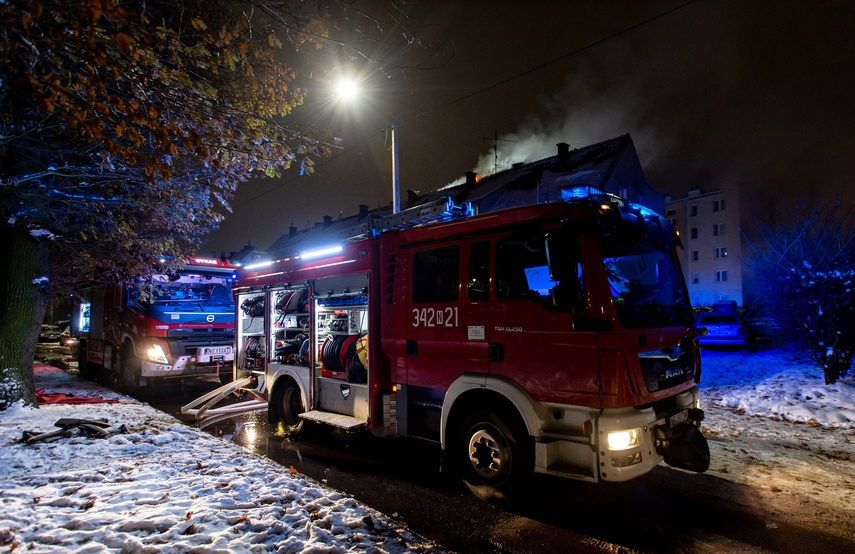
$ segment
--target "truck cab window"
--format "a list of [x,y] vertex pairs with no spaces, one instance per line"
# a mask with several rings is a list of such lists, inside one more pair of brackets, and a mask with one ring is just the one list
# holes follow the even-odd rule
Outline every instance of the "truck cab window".
[[458,299],[460,286],[459,269],[460,254],[457,246],[439,249],[422,251],[415,254],[413,261],[413,302],[419,303],[436,302],[453,302]]
[[496,258],[496,296],[500,299],[530,299],[546,305],[551,305],[550,291],[557,283],[550,278],[545,245],[544,234],[540,234],[508,237],[497,242]]
[[633,244],[605,237],[602,241],[605,268],[612,297],[623,325],[632,328],[671,324],[691,324],[692,314],[687,292],[679,267],[679,263],[673,250],[653,243],[643,241]]

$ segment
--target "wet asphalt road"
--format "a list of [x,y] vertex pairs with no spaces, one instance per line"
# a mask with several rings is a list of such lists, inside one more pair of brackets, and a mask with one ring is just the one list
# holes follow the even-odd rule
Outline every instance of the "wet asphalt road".
[[[855,551],[852,544],[841,544],[832,538],[797,528],[769,530],[767,524],[773,509],[757,490],[706,474],[696,475],[661,467],[636,481],[618,486],[596,485],[537,476],[527,497],[512,508],[497,507],[474,498],[455,477],[440,471],[440,451],[435,445],[408,439],[381,439],[368,435],[332,431],[295,442],[280,436],[266,422],[266,413],[242,416],[207,429],[272,460],[338,490],[395,519],[445,550],[470,553],[518,553],[663,552],[674,553],[717,552],[805,552],[809,549],[819,552]],[[180,407],[218,386],[218,381],[187,381],[151,396],[141,392],[140,399],[187,422],[193,422],[180,414]]]

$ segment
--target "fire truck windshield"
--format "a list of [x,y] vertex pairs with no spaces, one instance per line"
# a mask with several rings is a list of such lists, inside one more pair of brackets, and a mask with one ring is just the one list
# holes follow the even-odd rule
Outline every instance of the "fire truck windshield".
[[214,273],[203,273],[198,272],[180,272],[170,278],[165,275],[156,275],[153,280],[155,285],[152,297],[154,304],[200,303],[221,306],[234,306],[229,275]]
[[692,311],[679,263],[673,249],[642,241],[631,243],[611,237],[603,237],[602,242],[604,261],[611,294],[617,308],[618,315],[623,326],[629,328],[687,325],[692,323]]

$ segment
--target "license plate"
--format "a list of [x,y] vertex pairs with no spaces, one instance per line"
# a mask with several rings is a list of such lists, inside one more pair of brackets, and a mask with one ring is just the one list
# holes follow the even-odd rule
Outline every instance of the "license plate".
[[669,419],[669,426],[674,427],[681,423],[688,421],[688,410],[684,410],[673,415]]
[[202,348],[201,355],[215,356],[219,356],[229,354],[232,352],[232,347],[228,346],[229,347],[208,347]]

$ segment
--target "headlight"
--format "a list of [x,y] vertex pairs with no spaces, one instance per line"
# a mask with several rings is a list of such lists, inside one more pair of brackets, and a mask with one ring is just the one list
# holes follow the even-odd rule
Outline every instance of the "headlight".
[[614,451],[626,450],[637,446],[641,444],[641,429],[636,428],[628,430],[609,432],[607,438],[608,449]]
[[161,344],[155,344],[150,348],[148,349],[147,354],[150,360],[157,363],[168,364],[169,362],[167,354]]

